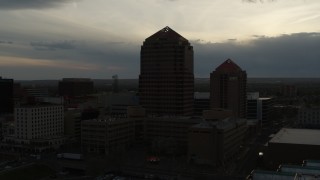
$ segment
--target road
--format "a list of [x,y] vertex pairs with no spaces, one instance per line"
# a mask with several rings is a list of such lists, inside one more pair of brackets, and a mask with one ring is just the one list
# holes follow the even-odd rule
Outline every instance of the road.
[[261,134],[250,144],[249,148],[250,148],[247,154],[244,158],[244,159],[240,161],[234,174],[236,174],[244,176],[249,175],[250,172],[258,167],[258,157],[259,159],[258,153],[264,150],[264,145],[268,142],[270,138],[268,137],[272,134],[272,130],[266,130]]

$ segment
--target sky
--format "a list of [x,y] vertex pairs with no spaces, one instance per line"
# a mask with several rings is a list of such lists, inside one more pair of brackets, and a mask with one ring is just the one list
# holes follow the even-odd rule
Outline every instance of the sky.
[[100,79],[109,79],[116,73],[120,79],[138,78],[140,71],[140,48],[145,39],[166,26],[168,26],[189,40],[194,49],[195,78],[208,78],[210,73],[220,64],[229,58],[239,65],[242,69],[247,71],[248,77],[320,77],[320,1],[316,0],[173,0],[28,0],[0,0],[0,76],[20,80],[60,79],[66,77],[72,77]]

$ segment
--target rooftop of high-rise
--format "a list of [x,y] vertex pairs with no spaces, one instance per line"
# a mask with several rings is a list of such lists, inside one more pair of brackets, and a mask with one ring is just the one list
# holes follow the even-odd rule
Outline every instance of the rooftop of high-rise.
[[242,71],[242,69],[235,63],[230,59],[228,59],[225,61],[216,68],[216,71],[223,72],[235,72]]
[[170,28],[170,27],[167,26],[157,32],[146,39],[147,40],[164,40],[185,41],[187,42],[188,40],[175,31]]

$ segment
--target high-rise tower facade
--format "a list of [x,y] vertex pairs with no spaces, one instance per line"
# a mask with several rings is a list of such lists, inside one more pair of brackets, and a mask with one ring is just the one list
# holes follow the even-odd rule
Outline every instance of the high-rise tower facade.
[[2,114],[13,113],[14,103],[13,90],[14,92],[14,83],[13,79],[2,79],[2,77],[0,77],[0,115]]
[[236,64],[232,60],[228,59],[216,68],[210,75],[210,100],[211,108],[221,108],[228,109],[233,111],[235,117],[244,118],[246,117],[246,90],[247,76],[246,71],[244,71]]
[[139,88],[140,103],[146,110],[148,114],[163,115],[191,115],[193,111],[194,82],[193,65],[193,48],[187,40],[176,32],[168,27],[166,27],[146,39],[141,47],[141,61],[140,65]]

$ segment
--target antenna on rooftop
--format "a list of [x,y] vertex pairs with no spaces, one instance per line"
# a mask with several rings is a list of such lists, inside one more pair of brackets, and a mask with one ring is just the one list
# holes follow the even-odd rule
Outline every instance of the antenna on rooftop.
[[118,93],[119,91],[118,76],[117,74],[112,76],[113,81],[112,86],[112,90],[114,93]]

